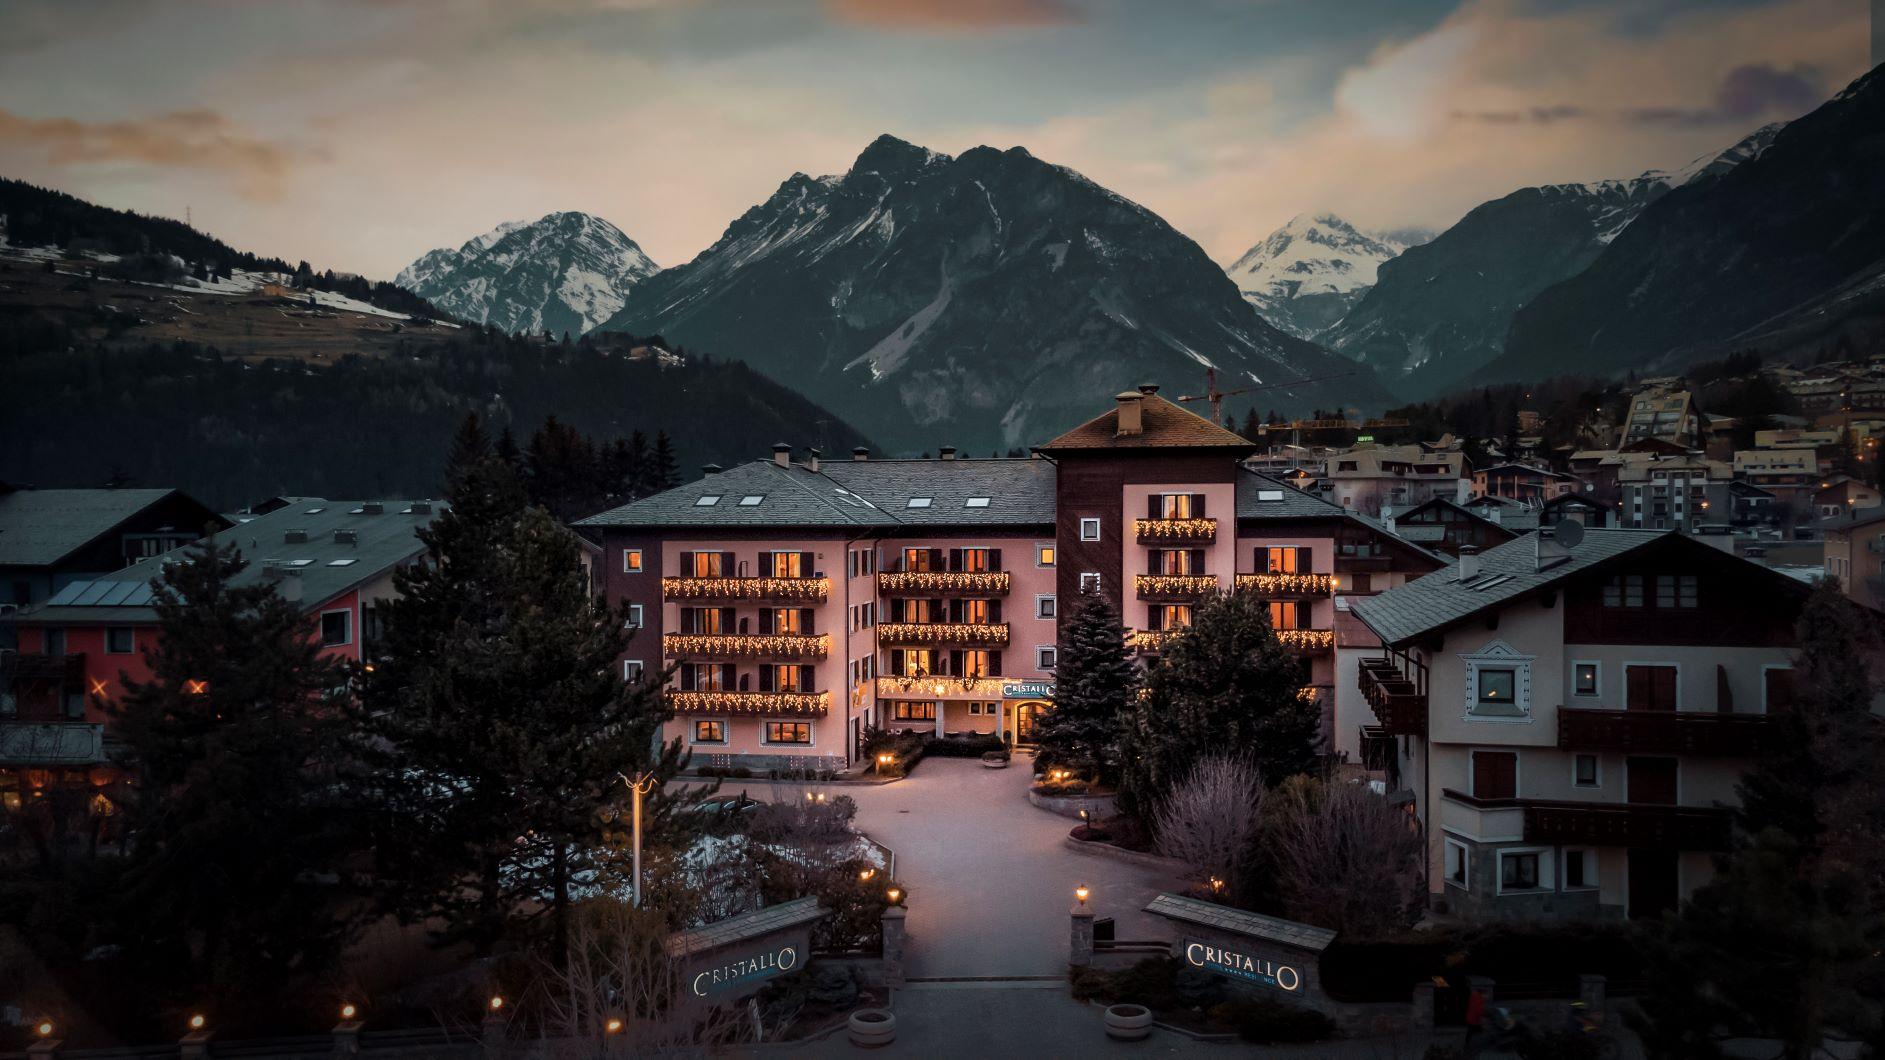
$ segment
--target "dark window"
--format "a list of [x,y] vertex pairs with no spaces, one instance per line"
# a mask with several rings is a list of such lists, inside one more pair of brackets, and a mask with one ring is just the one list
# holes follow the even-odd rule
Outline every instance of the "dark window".
[[1539,855],[1533,852],[1500,855],[1501,889],[1536,889],[1539,885]]
[[809,745],[811,741],[811,724],[807,722],[766,722],[765,742],[772,744],[796,744]]
[[1583,888],[1597,885],[1594,872],[1590,871],[1593,867],[1587,863],[1586,852],[1579,849],[1572,849],[1563,851],[1564,867],[1564,887],[1569,888]]
[[1766,710],[1770,713],[1780,713],[1790,709],[1795,705],[1793,671],[1788,668],[1772,668],[1764,671],[1765,698]]
[[1671,608],[1692,609],[1697,607],[1698,595],[1698,582],[1696,576],[1682,575],[1656,575],[1656,607],[1661,608]]
[[1574,668],[1574,694],[1582,696],[1594,696],[1598,694],[1598,666],[1594,663],[1575,663]]
[[1052,596],[1038,597],[1038,617],[1045,619],[1056,618],[1056,598]]
[[135,642],[134,629],[130,627],[109,627],[106,632],[106,652],[113,654],[129,654],[135,652]]
[[1593,787],[1598,785],[1598,757],[1590,754],[1580,754],[1574,758],[1574,785],[1582,787]]
[[1499,752],[1477,751],[1472,753],[1473,781],[1473,796],[1482,799],[1508,799],[1516,797],[1517,752]]
[[66,643],[66,632],[63,628],[49,627],[43,631],[43,653],[49,656],[56,657],[64,656],[67,652]]
[[1611,578],[1604,588],[1604,606],[1612,608],[1626,607],[1631,608],[1642,607],[1644,602],[1644,578],[1640,575],[1621,575]]
[[1645,711],[1672,711],[1677,709],[1678,668],[1671,666],[1627,666],[1626,671],[1626,709]]
[[1482,704],[1513,704],[1516,699],[1516,671],[1512,669],[1488,669],[1482,668],[1477,671],[1477,701]]
[[351,611],[334,611],[321,614],[321,642],[323,646],[336,646],[348,644],[351,640]]

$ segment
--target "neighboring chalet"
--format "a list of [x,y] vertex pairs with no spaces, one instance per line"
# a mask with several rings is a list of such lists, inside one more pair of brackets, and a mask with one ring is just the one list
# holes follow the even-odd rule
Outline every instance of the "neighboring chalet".
[[[1340,746],[1366,713],[1352,679],[1338,679],[1338,622],[1346,594],[1370,594],[1437,567],[1442,561],[1376,525],[1242,466],[1252,444],[1159,396],[1150,385],[1119,395],[1114,408],[1018,459],[965,459],[946,446],[937,460],[882,460],[858,449],[850,460],[792,459],[792,446],[775,445],[773,460],[745,464],[578,522],[602,540],[606,594],[644,618],[622,664],[626,677],[678,664],[671,700],[677,714],[664,736],[684,738],[703,764],[753,768],[841,768],[855,760],[866,728],[907,728],[932,733],[995,733],[1026,743],[1040,714],[1052,708],[1060,622],[1082,594],[1101,593],[1116,607],[1134,648],[1150,659],[1207,593],[1240,589],[1264,595],[1283,641],[1308,658],[1331,738]],[[1366,630],[1354,658],[1380,651]]]
[[1530,464],[1508,462],[1472,472],[1472,493],[1475,498],[1488,496],[1499,497],[1535,507],[1550,498],[1577,493],[1583,489],[1584,483],[1577,477]]
[[1560,543],[1551,532],[1527,535],[1354,607],[1355,615],[1379,635],[1388,652],[1364,666],[1360,682],[1392,746],[1376,753],[1390,761],[1390,784],[1407,787],[1429,838],[1430,900],[1434,908],[1471,918],[1657,916],[1711,877],[1714,859],[1729,843],[1736,784],[1766,731],[1767,716],[1790,705],[1795,624],[1808,585],[1675,532],[1591,528]]
[[48,489],[12,488],[0,483],[0,613],[42,602],[73,581],[118,570],[147,557],[155,556],[230,525],[227,519],[176,489]]
[[1437,497],[1393,517],[1390,526],[1396,534],[1425,548],[1451,556],[1458,556],[1463,546],[1471,546],[1482,551],[1517,537],[1518,531],[1486,517],[1449,499]]
[[[122,695],[125,680],[148,680],[151,675],[144,653],[158,632],[152,585],[180,554],[172,552],[87,580],[69,583],[49,600],[14,615],[20,651],[0,653],[0,797],[11,807],[30,789],[58,781],[91,783],[102,788],[113,782],[106,704]],[[213,535],[208,543],[234,546],[249,564],[233,581],[238,585],[268,581],[308,615],[308,630],[331,656],[358,662],[377,633],[374,603],[393,594],[392,575],[398,567],[417,561],[425,550],[414,532],[429,523],[440,506],[432,501],[335,501],[307,498]]]
[[1885,507],[1876,506],[1855,510],[1817,523],[1822,533],[1823,565],[1826,576],[1837,579],[1847,596],[1864,605],[1885,609]]

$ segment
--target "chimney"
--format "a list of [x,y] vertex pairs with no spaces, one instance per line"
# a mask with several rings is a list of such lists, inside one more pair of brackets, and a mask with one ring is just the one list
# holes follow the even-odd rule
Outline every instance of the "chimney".
[[1155,395],[1158,391],[1160,387],[1156,384],[1141,384],[1136,388],[1142,396],[1150,396]]
[[852,450],[852,459],[855,461],[865,461],[869,459],[870,451],[867,447],[858,446]]
[[1118,404],[1116,437],[1136,436],[1143,433],[1142,410],[1143,394],[1138,391],[1126,391],[1117,395],[1116,400]]
[[783,442],[777,442],[772,445],[773,460],[776,465],[783,468],[790,466],[790,455],[793,445]]
[[284,543],[289,544],[305,544],[308,540],[308,532],[304,529],[289,529],[284,532],[283,539]]
[[1542,528],[1534,534],[1534,549],[1535,571],[1542,571],[1566,561],[1571,557],[1571,551],[1557,540],[1555,528]]
[[1478,577],[1480,573],[1480,563],[1477,546],[1466,545],[1461,547],[1458,557],[1457,568],[1459,581],[1464,582],[1470,581]]
[[818,473],[820,469],[820,462],[822,455],[822,451],[817,447],[808,447],[807,451],[808,455],[807,470],[812,473]]
[[413,514],[430,515],[433,511],[433,507],[430,501],[415,501],[411,503],[409,511]]
[[379,515],[384,513],[384,506],[383,502],[375,501],[370,502],[364,502],[362,506],[362,513],[368,515]]
[[703,477],[718,474],[724,469],[716,463],[702,465],[701,469]]
[[357,529],[334,529],[333,538],[335,544],[346,544],[357,547],[358,541]]
[[298,603],[302,601],[304,594],[304,587],[298,572],[294,571],[284,571],[278,589],[279,595],[286,601],[292,603]]
[[955,446],[943,446],[938,449],[940,459],[950,461],[956,460],[957,450]]

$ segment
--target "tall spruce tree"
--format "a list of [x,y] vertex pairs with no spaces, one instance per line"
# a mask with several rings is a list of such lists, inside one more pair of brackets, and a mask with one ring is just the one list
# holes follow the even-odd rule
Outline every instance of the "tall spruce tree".
[[1251,592],[1212,596],[1196,604],[1191,628],[1171,633],[1160,659],[1147,668],[1147,695],[1135,697],[1126,714],[1120,807],[1145,821],[1192,764],[1209,755],[1249,756],[1256,763],[1269,786],[1317,768],[1321,708],[1300,694],[1309,674],[1306,663],[1278,642],[1266,602]]
[[1035,732],[1040,762],[1093,771],[1102,783],[1111,784],[1118,778],[1119,744],[1125,713],[1139,686],[1139,671],[1127,651],[1119,616],[1103,595],[1091,593],[1083,595],[1070,615],[1057,659],[1054,708],[1038,721]]
[[1649,953],[1652,996],[1645,1000],[1645,1039],[1653,1050],[1671,1055],[1719,1055],[1722,1040],[1732,1037],[1777,1039],[1787,1057],[1815,1057],[1830,1029],[1880,1045],[1885,1037],[1885,973],[1876,957],[1885,947],[1885,820],[1885,769],[1878,727],[1869,709],[1874,690],[1868,662],[1880,647],[1876,621],[1827,581],[1817,587],[1799,617],[1792,703],[1775,707],[1752,770],[1742,780],[1736,847],[1718,863],[1718,874],[1661,924]]
[[672,442],[665,430],[660,430],[657,434],[650,465],[649,485],[651,494],[676,487],[682,483]]
[[665,781],[686,763],[677,744],[657,751],[658,726],[667,718],[658,678],[625,681],[618,660],[626,646],[626,611],[612,611],[594,598],[580,566],[577,542],[547,512],[526,506],[522,488],[508,463],[495,457],[453,472],[448,508],[421,534],[428,560],[395,573],[396,598],[382,605],[383,633],[355,713],[364,738],[358,752],[376,771],[378,788],[386,792],[381,849],[394,907],[406,917],[441,921],[443,940],[463,940],[484,954],[542,920],[550,955],[559,960],[566,946],[574,883],[599,857],[597,812],[620,775],[649,771]]
[[344,669],[322,653],[309,618],[265,582],[232,583],[246,565],[234,548],[204,545],[165,569],[153,588],[157,627],[144,652],[151,679],[127,681],[124,696],[108,708],[137,782],[124,808],[129,853],[119,894],[126,955],[141,969],[143,981],[179,1003],[215,996],[234,1011],[273,1012],[329,972],[358,929],[358,896],[345,887],[347,858],[365,847],[334,781],[346,745],[329,695],[346,684]]

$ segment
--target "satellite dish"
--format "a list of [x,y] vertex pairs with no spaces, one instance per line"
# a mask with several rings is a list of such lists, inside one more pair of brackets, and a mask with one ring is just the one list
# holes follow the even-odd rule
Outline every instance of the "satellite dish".
[[1567,549],[1574,548],[1581,543],[1584,537],[1584,528],[1581,523],[1567,516],[1561,518],[1555,525],[1553,533],[1554,539],[1558,545]]

